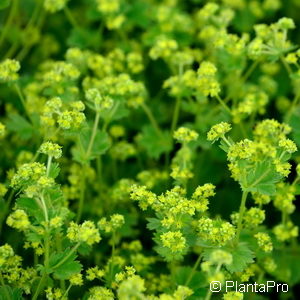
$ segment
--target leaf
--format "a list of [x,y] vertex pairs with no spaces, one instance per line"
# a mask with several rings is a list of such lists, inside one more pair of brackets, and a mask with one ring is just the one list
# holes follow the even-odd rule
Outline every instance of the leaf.
[[49,173],[49,177],[51,177],[55,179],[58,176],[60,172],[60,168],[58,163],[52,163],[50,169]]
[[226,266],[226,267],[228,271],[232,273],[235,272],[242,272],[247,266],[249,264],[253,262],[254,254],[249,248],[247,244],[245,243],[239,243],[237,247],[229,249],[227,249],[232,255],[233,260],[231,265]]
[[243,191],[251,192],[255,192],[267,195],[274,195],[276,191],[276,183],[279,182],[282,177],[279,173],[276,172],[274,166],[271,162],[265,161],[266,162],[259,163],[247,174],[246,179],[246,184],[243,183],[242,186]]
[[128,5],[128,11],[126,17],[129,19],[127,20],[135,25],[136,25],[146,29],[149,25],[149,19],[148,15],[149,9],[149,5],[150,4],[145,1],[138,1],[134,2],[129,4],[131,5]]
[[160,220],[159,220],[155,218],[147,218],[148,224],[147,223],[147,228],[151,230],[155,230],[161,227],[161,225]]
[[59,207],[63,205],[64,201],[65,201],[63,192],[58,188],[54,188],[49,190],[48,189],[47,193],[49,197],[51,205],[56,207],[57,206]]
[[24,118],[21,116],[17,114],[10,114],[9,117],[9,119],[6,124],[7,128],[12,131],[18,134],[21,139],[26,140],[30,139],[33,135],[34,131],[34,129],[30,123]]
[[[124,97],[116,96],[114,96],[113,99],[114,104],[110,110],[101,114],[101,116],[104,120],[105,123],[108,124],[112,122],[112,121],[119,120],[129,115],[130,111],[127,106]],[[94,103],[92,103],[86,102],[86,104],[90,109],[95,111],[95,107]]]
[[72,275],[81,271],[82,267],[82,266],[79,262],[75,260],[77,256],[77,255],[73,253],[69,258],[57,267],[55,267],[58,263],[62,261],[68,255],[71,250],[69,248],[64,251],[65,252],[58,253],[54,253],[50,256],[49,263],[49,272],[53,273],[55,278],[58,279],[63,280],[67,279]]
[[34,199],[25,197],[19,197],[16,202],[17,206],[19,209],[23,209],[29,216],[35,217],[37,221],[42,221],[44,220],[44,216],[43,212],[41,208]]
[[96,133],[96,134],[93,145],[90,152],[89,158],[87,158],[87,154],[92,134],[92,129],[88,128],[85,128],[80,132],[79,137],[80,143],[76,147],[72,149],[72,153],[75,160],[83,164],[88,160],[86,159],[92,159],[103,154],[108,150],[111,145],[111,142],[107,133],[99,130]]
[[82,26],[81,28],[73,28],[71,34],[67,40],[67,42],[68,46],[73,47],[78,47],[82,49],[87,48],[95,47],[95,48],[99,47],[99,46],[101,42],[101,36],[100,36],[98,31],[90,28],[85,30]]
[[7,300],[7,293],[8,293],[10,297],[9,299],[12,300],[21,300],[23,299],[22,295],[23,293],[21,289],[17,288],[10,288],[12,287],[5,285],[7,286],[0,286],[0,300]]
[[[175,281],[177,285],[185,285],[186,287],[186,283],[189,278],[189,277],[192,272],[192,267],[184,266],[176,269],[175,276]],[[198,289],[207,285],[207,281],[206,276],[203,272],[196,271],[187,286],[194,290],[195,291]]]
[[[241,272],[246,268],[248,264],[253,262],[254,255],[252,251],[249,249],[248,244],[244,243],[239,243],[237,246],[233,247],[223,247],[222,250],[226,251],[230,253],[231,253],[232,257],[233,260],[231,264],[226,266],[227,270],[232,273],[235,272]],[[205,261],[206,261],[210,260],[210,256],[213,251],[217,249],[215,248],[208,248],[203,251],[203,256]]]
[[168,131],[162,131],[161,135],[150,125],[148,125],[143,127],[141,136],[140,137],[138,141],[141,146],[146,149],[148,156],[157,159],[162,154],[168,152],[172,149],[172,138]]
[[292,128],[293,129],[292,132],[293,138],[297,145],[300,146],[300,107],[299,107],[295,110],[294,110],[290,117],[289,124]]
[[2,10],[6,8],[10,5],[11,1],[12,0],[0,0],[0,10]]
[[275,273],[276,277],[281,281],[289,283],[290,285],[294,285],[298,283],[300,283],[300,247],[295,247],[297,248],[291,249],[287,248],[283,250],[275,250],[273,254],[273,257],[276,263],[277,267]]

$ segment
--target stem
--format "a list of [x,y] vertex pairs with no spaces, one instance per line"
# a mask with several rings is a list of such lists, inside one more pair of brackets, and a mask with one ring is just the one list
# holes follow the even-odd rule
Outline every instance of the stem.
[[63,295],[61,299],[64,299],[68,294],[68,293],[72,286],[72,284],[70,284],[67,289]]
[[233,145],[229,142],[229,141],[225,136],[224,134],[222,137],[221,137],[226,144],[230,147]]
[[158,124],[155,118],[152,113],[152,112],[149,108],[145,103],[142,103],[141,106],[142,107],[150,122],[153,127],[157,133],[158,135],[162,135],[161,129],[160,129]]
[[112,279],[113,275],[114,260],[115,252],[115,231],[113,231],[112,236],[112,249],[111,260],[110,275],[110,284],[112,284],[113,278]]
[[32,300],[36,300],[38,297],[40,293],[43,288],[45,280],[47,276],[46,272],[44,272],[40,280],[34,295],[33,294]]
[[257,59],[256,61],[254,61],[246,72],[242,77],[241,79],[243,83],[244,82],[249,78],[252,73],[256,68],[259,62]]
[[6,37],[7,34],[10,26],[16,14],[18,6],[18,0],[13,0],[12,3],[11,9],[6,22],[3,29],[1,33],[0,40],[0,44],[1,46],[3,42]]
[[[205,299],[206,300],[210,300],[211,296],[212,296],[212,292],[210,288],[209,287],[209,291],[208,289]],[[223,263],[219,264],[218,264],[214,273],[215,274],[219,272],[221,268],[222,264]]]
[[16,84],[15,82],[14,86],[20,100],[25,111],[25,112],[29,119],[32,124],[33,124],[31,117],[27,110],[26,106],[25,102],[26,103],[24,96],[20,87],[17,82]]
[[25,99],[21,90],[20,86],[16,83],[15,82],[14,86],[19,97],[19,99],[20,99],[23,106],[26,111]]
[[297,176],[292,183],[292,187],[293,186],[300,180],[300,178],[297,174]]
[[281,55],[280,59],[282,62],[286,70],[289,75],[290,76],[291,76],[293,72],[292,71],[291,67],[289,65]]
[[180,108],[181,104],[181,98],[179,98],[177,97],[176,99],[174,111],[171,125],[171,133],[172,135],[175,130],[176,129],[179,117]]
[[100,114],[97,110],[95,119],[94,123],[91,137],[89,143],[88,148],[86,153],[86,157],[88,160],[93,146],[96,135],[99,122],[100,116]]
[[76,222],[79,223],[81,218],[83,209],[84,201],[85,192],[86,186],[85,169],[83,166],[82,181],[81,180],[80,196],[78,205],[78,209],[77,213]]
[[43,195],[40,197],[41,202],[45,217],[45,221],[46,221],[48,227],[48,223],[49,221],[47,208]]
[[[24,30],[25,33],[29,31],[35,22],[37,23],[36,26],[37,30],[40,27],[41,23],[42,22],[37,22],[39,17],[40,18],[43,20],[45,16],[45,10],[43,10],[43,1],[39,1],[39,3],[35,5],[34,11],[33,12]],[[16,54],[16,58],[18,61],[22,61],[28,53],[32,47],[34,45],[32,44],[27,44],[23,47],[22,47],[18,54]],[[17,39],[13,44],[18,45],[14,43],[17,43],[18,43],[18,40]],[[12,45],[12,48],[14,48],[14,45]]]
[[239,241],[240,234],[242,229],[242,222],[244,213],[246,206],[246,201],[248,193],[249,192],[243,192],[242,197],[242,198],[239,211],[239,216],[237,228],[236,243],[240,242]]
[[[46,220],[47,221],[47,225],[45,239],[45,243],[44,247],[45,251],[44,260],[44,265],[47,270],[49,267],[49,261],[50,253],[49,255],[50,250],[49,231],[48,225],[48,221]],[[46,272],[46,270],[44,270],[43,274],[40,280],[35,293],[32,299],[32,300],[36,300],[44,287],[45,281],[46,280],[48,276]],[[46,215],[47,217],[48,220],[48,215]],[[42,202],[44,202],[43,200]]]
[[186,280],[184,285],[187,286],[188,286],[192,279],[197,269],[198,268],[202,258],[202,254],[200,254],[197,259],[193,267],[191,272],[188,277],[187,280]]
[[286,122],[289,123],[291,116],[293,112],[297,105],[300,98],[300,93],[297,93],[294,98],[289,110],[288,111],[286,117]]
[[50,171],[52,159],[52,156],[48,156],[47,164],[46,175],[48,176]]
[[73,15],[67,6],[65,6],[64,11],[65,14],[68,20],[73,27],[77,29],[80,28],[80,27],[75,19]]
[[62,265],[62,264],[70,258],[80,245],[80,243],[77,243],[70,251],[67,256],[66,256],[59,262],[53,267],[51,268],[54,269],[55,269]]
[[9,292],[9,290],[8,290],[6,285],[5,284],[3,277],[2,272],[0,272],[0,280],[2,287],[3,285],[5,296],[7,299],[8,300],[12,299],[11,298]]
[[230,114],[231,114],[231,110],[230,109],[225,102],[221,99],[219,95],[216,95],[216,98],[223,108]]
[[7,214],[12,200],[14,195],[14,191],[13,188],[10,192],[10,193],[6,202],[5,201],[5,205],[3,211],[1,212],[0,221],[0,235],[1,233],[3,224],[3,220],[4,220]]

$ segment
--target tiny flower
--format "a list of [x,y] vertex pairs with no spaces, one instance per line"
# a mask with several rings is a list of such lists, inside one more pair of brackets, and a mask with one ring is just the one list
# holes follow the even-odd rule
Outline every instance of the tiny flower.
[[79,225],[73,222],[71,222],[69,227],[67,231],[67,236],[71,241],[79,243],[86,243],[89,245],[100,242],[101,238],[98,230],[95,226],[95,224],[91,221],[86,221]]
[[207,138],[209,142],[210,141],[214,142],[218,140],[218,139],[223,137],[225,134],[231,130],[231,126],[230,124],[225,122],[221,122],[221,123],[214,125],[207,134]]
[[188,143],[188,142],[196,140],[198,137],[198,133],[195,131],[185,127],[181,127],[175,131],[174,134],[174,138],[180,142],[184,142]]
[[70,284],[74,285],[75,286],[79,286],[83,285],[83,281],[82,274],[80,273],[75,274],[71,275],[70,279],[69,277]]
[[253,236],[257,239],[257,242],[260,248],[265,252],[271,252],[273,249],[272,241],[269,235],[265,233],[261,232],[258,233]]
[[57,159],[61,157],[62,153],[61,146],[55,143],[50,142],[46,142],[42,144],[39,150],[39,152],[55,158]]
[[7,220],[6,222],[8,226],[15,228],[21,231],[23,231],[29,228],[30,224],[30,222],[28,216],[24,210],[22,210],[18,209],[8,216]]
[[186,247],[186,240],[185,238],[180,231],[174,231],[176,232],[170,231],[169,232],[163,233],[160,237],[161,240],[164,247],[168,248],[172,252],[182,252]]
[[7,59],[0,63],[0,81],[5,82],[7,82],[16,81],[19,77],[18,73],[17,73],[20,69],[20,64],[18,61],[11,59]]
[[5,127],[0,121],[0,139],[4,137],[5,135]]
[[44,2],[44,6],[45,10],[51,13],[53,13],[63,9],[65,6],[68,0],[45,0]]

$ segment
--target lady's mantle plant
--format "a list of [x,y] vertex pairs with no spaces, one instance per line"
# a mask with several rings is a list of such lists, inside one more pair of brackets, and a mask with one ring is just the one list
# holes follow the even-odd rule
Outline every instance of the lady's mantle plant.
[[300,282],[300,262],[298,205],[300,169],[298,149],[300,142],[300,114],[298,17],[299,3],[295,1],[191,1],[169,0],[157,1],[91,0],[87,1],[41,0],[0,1],[0,167],[0,300],[23,299],[153,300],[268,299],[272,294],[243,293],[239,290],[211,292],[209,288],[212,281],[231,281],[243,284],[264,283],[271,280],[289,285],[289,293],[280,295],[295,299],[292,288]]

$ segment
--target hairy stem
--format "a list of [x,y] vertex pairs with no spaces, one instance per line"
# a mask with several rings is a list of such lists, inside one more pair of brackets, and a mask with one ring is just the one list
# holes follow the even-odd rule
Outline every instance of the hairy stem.
[[49,176],[51,166],[52,160],[52,156],[48,156],[47,164],[46,175]]
[[162,135],[161,129],[160,129],[158,124],[153,114],[152,113],[152,112],[148,106],[144,103],[142,103],[141,106],[148,118],[151,124],[157,133],[158,135]]
[[92,131],[92,134],[89,142],[87,152],[86,150],[86,155],[85,155],[88,160],[91,153],[92,147],[93,147],[96,135],[98,126],[99,125],[100,115],[100,114],[97,110],[96,114]]
[[2,286],[3,286],[6,299],[9,300],[11,299],[9,292],[6,285],[5,284],[3,276],[1,270],[0,272],[0,281]]
[[[212,295],[211,287],[210,287],[207,292],[205,299],[206,300],[210,300],[210,299]],[[222,264],[221,262],[220,264],[218,264],[214,273],[215,274],[216,274],[220,271]]]
[[13,0],[12,3],[11,7],[7,20],[1,33],[0,40],[0,46],[1,46],[8,33],[9,28],[11,25],[18,9],[19,0]]
[[51,268],[55,269],[62,265],[65,262],[70,258],[80,245],[80,243],[78,243],[69,251],[68,255],[67,255],[59,262],[53,267]]
[[202,258],[202,254],[200,254],[197,259],[196,262],[195,262],[191,272],[190,273],[184,285],[187,286],[188,286],[191,281],[192,280],[194,275],[200,264]]
[[66,17],[72,26],[77,29],[80,28],[80,27],[74,17],[72,13],[67,6],[65,6],[64,11]]
[[230,114],[231,114],[231,110],[230,109],[225,102],[221,99],[219,95],[216,95],[216,98],[223,108]]
[[36,300],[41,292],[44,286],[46,278],[47,278],[47,276],[46,272],[44,272],[40,280],[34,295],[33,294],[32,300]]
[[246,207],[246,201],[248,193],[249,192],[243,192],[242,197],[242,198],[239,211],[239,216],[237,228],[236,241],[237,244],[239,241],[240,235],[242,228],[242,223],[244,214]]
[[80,195],[79,200],[77,213],[76,222],[79,223],[81,218],[83,209],[84,201],[86,186],[86,180],[85,171],[85,167],[83,167],[83,171],[81,180]]

